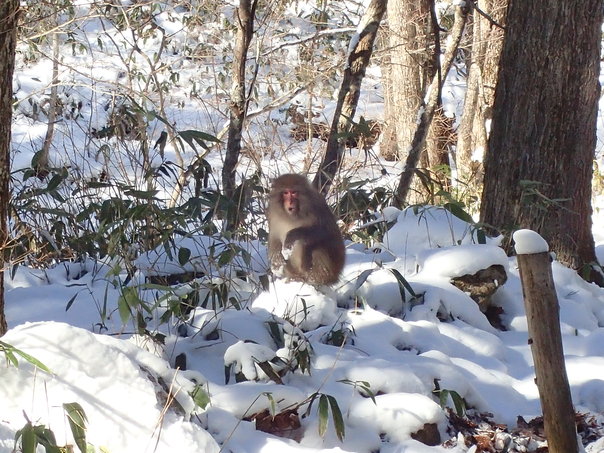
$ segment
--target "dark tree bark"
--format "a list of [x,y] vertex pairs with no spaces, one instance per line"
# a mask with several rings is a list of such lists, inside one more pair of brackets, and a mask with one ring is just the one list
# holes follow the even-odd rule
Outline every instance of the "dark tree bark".
[[507,11],[506,28],[496,91],[489,147],[485,162],[485,180],[480,220],[507,234],[520,227],[533,229],[543,236],[562,263],[574,269],[581,270],[588,279],[602,283],[602,275],[595,270],[596,260],[591,225],[591,186],[593,161],[596,142],[596,122],[600,87],[598,82],[602,16],[601,0],[536,0],[530,2],[511,0]]
[[248,105],[248,97],[246,91],[246,64],[247,54],[253,35],[254,18],[257,1],[241,0],[236,11],[237,33],[232,70],[233,77],[230,98],[230,118],[226,151],[222,174],[223,193],[228,199],[232,199],[236,186],[236,170],[241,149],[242,132]]
[[334,114],[328,139],[325,155],[313,182],[314,186],[324,194],[328,191],[333,179],[340,167],[343,156],[347,134],[350,133],[360,94],[361,84],[373,50],[373,46],[381,20],[386,10],[387,0],[372,0],[361,19],[358,32],[353,37],[356,41],[349,53],[343,79],[338,96],[338,100]]
[[7,332],[7,325],[4,307],[4,252],[8,239],[7,221],[9,204],[10,152],[12,108],[12,83],[15,61],[16,33],[20,0],[3,0],[0,4],[0,336]]

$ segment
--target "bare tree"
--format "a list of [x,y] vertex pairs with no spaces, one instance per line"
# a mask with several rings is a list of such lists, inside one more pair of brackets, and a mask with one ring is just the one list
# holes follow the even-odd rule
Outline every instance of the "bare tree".
[[[448,31],[439,24],[434,0],[423,0],[412,2],[401,0],[390,0],[388,10],[389,51],[384,69],[385,112],[386,126],[382,135],[381,154],[387,159],[404,161],[408,159],[417,126],[418,119],[422,111],[428,89],[435,77],[442,81],[443,75],[440,62],[441,56],[441,34]],[[443,166],[449,166],[449,151],[453,143],[453,118],[446,115],[442,107],[441,84],[438,84],[436,92],[432,92],[434,104],[434,109],[421,142],[421,148],[414,165],[413,174],[418,174],[418,169],[429,178],[446,187],[449,183],[449,171],[442,171]],[[406,201],[415,202],[422,200],[427,193],[426,187],[416,178]],[[441,18],[440,22],[448,22]]]
[[467,63],[468,70],[467,87],[463,112],[458,132],[458,137],[456,151],[456,165],[459,179],[465,182],[471,182],[474,187],[479,187],[482,183],[482,156],[486,150],[488,137],[487,124],[492,119],[492,109],[499,65],[499,60],[503,43],[503,29],[507,4],[507,0],[477,0],[472,12],[473,25],[471,30],[472,38],[471,48]]
[[388,0],[372,0],[368,6],[360,22],[357,33],[352,38],[343,79],[338,96],[338,100],[334,114],[328,139],[325,155],[313,182],[314,186],[324,193],[328,191],[332,181],[340,166],[343,156],[346,139],[351,130],[352,124],[360,94],[361,84],[373,50],[373,46],[381,20],[386,10]]
[[419,109],[426,89],[434,73],[434,65],[429,47],[431,43],[430,34],[430,0],[415,1],[399,0],[390,0],[388,4],[388,37],[387,41],[388,51],[387,62],[383,70],[385,74],[385,114],[386,126],[381,146],[381,154],[388,160],[404,160],[413,137],[413,131]]
[[595,255],[591,218],[591,186],[594,152],[596,144],[596,124],[600,87],[598,82],[603,9],[600,0],[537,0],[530,2],[511,0],[509,4],[499,75],[496,89],[489,147],[485,162],[485,180],[481,209],[481,220],[506,234],[520,227],[533,229],[543,236],[562,263],[580,271],[590,280],[604,283]]
[[412,178],[415,172],[431,124],[435,114],[439,107],[440,93],[444,79],[451,66],[459,45],[467,19],[467,8],[460,6],[456,6],[455,20],[450,33],[450,38],[444,54],[442,69],[442,74],[438,73],[435,75],[428,89],[427,101],[421,107],[418,124],[414,125],[412,131],[413,131],[412,140],[409,146],[409,151],[405,162],[405,166],[401,175],[395,196],[395,205],[402,207],[407,198],[411,184]]
[[8,230],[7,223],[10,195],[9,189],[10,169],[10,156],[12,105],[12,83],[15,61],[16,35],[19,6],[19,0],[4,0],[0,6],[0,336],[4,335],[8,329],[4,309],[4,250],[8,240]]
[[235,193],[236,173],[236,167],[238,163],[241,147],[242,132],[248,107],[249,99],[246,90],[246,61],[248,51],[253,35],[254,18],[258,0],[240,0],[236,13],[237,34],[232,72],[233,76],[231,91],[228,137],[225,159],[222,171],[223,194],[231,200]]

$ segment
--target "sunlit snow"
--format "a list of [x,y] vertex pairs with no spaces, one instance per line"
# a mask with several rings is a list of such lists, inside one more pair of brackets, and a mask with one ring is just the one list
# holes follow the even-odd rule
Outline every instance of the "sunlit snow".
[[[0,339],[40,361],[52,371],[49,375],[18,355],[19,366],[0,364],[0,453],[13,453],[16,433],[29,422],[51,428],[59,445],[75,444],[62,404],[80,403],[88,419],[86,439],[97,452],[124,453],[222,452],[245,453],[376,453],[474,453],[476,447],[466,447],[463,436],[450,433],[446,409],[441,406],[435,387],[461,396],[472,413],[489,413],[495,422],[515,426],[519,415],[528,420],[541,415],[516,257],[506,257],[496,237],[480,243],[476,224],[463,221],[442,207],[419,206],[402,210],[388,206],[363,228],[381,222],[391,225],[380,244],[347,243],[346,264],[340,283],[319,289],[300,283],[269,279],[263,291],[259,283],[269,269],[265,244],[259,240],[233,241],[220,236],[175,237],[174,242],[136,257],[132,276],[117,267],[117,260],[60,263],[49,269],[18,267],[5,273],[6,310],[10,331]],[[575,409],[604,423],[604,290],[581,279],[575,272],[555,261],[551,264],[559,305],[567,371]],[[118,84],[126,84],[120,52],[133,46],[127,26],[109,40],[96,17],[82,22],[76,38],[85,39],[91,53],[66,51],[61,55],[63,84],[73,100],[83,100],[80,113],[87,128],[101,129],[108,123],[108,105],[115,101]],[[171,86],[166,100],[167,120],[180,129],[189,127],[217,134],[226,122],[228,100],[214,80],[226,76],[220,63],[212,62],[211,82],[201,74],[210,67],[193,59],[165,55],[162,64],[173,65],[181,80]],[[12,132],[12,170],[28,168],[47,131],[46,119],[34,120],[34,101],[39,102],[53,75],[49,58],[43,58],[18,65],[13,84],[16,100]],[[316,152],[323,143],[292,144],[283,110],[275,109],[260,118],[274,134],[260,134],[257,122],[246,130],[249,141],[268,150],[257,162],[246,161],[239,172],[262,170],[265,178],[304,167],[309,149]],[[94,147],[79,122],[66,120],[56,123],[52,162],[58,166],[81,160],[89,173],[122,170],[122,161]],[[237,2],[226,2],[213,23],[203,25],[195,36],[183,32],[183,12],[158,13],[154,18],[169,36],[175,48],[195,45],[225,47],[231,56],[231,44],[217,38]],[[495,265],[504,267],[508,277],[491,298],[493,306],[501,308],[500,321],[507,330],[496,329],[469,294],[451,284],[451,280]],[[315,13],[310,2],[289,2],[284,8],[289,21],[278,26],[287,32],[266,46],[298,59],[291,42],[317,34],[303,18]],[[391,187],[402,170],[402,163],[380,162],[370,173],[369,164],[379,152],[346,151],[347,164],[356,169],[352,181],[380,177],[375,184]],[[357,112],[368,118],[382,118],[384,108],[379,66],[367,70]],[[250,418],[266,410],[276,413],[294,409],[302,424],[289,438],[260,431]],[[117,305],[125,287],[154,308],[142,314],[150,333],[158,329],[161,336],[140,335],[131,321],[124,324]],[[447,116],[460,118],[464,87],[463,78],[450,76],[442,94]],[[345,435],[340,441],[331,412],[323,436],[316,394],[333,397],[342,413]],[[314,86],[315,92],[296,97],[292,102],[313,104],[321,121],[330,122],[337,94],[324,98],[317,93],[325,87]],[[186,321],[171,319],[160,323],[167,306],[193,294],[206,304],[186,314]],[[593,231],[598,259],[604,262],[604,198],[595,199]],[[547,251],[532,231],[516,235],[518,254]],[[433,425],[448,446],[428,446],[412,437],[426,425]],[[167,288],[147,280],[176,274],[190,273],[194,280]],[[140,49],[152,56],[159,46],[158,36],[151,33]],[[225,310],[215,294],[228,283],[230,307]],[[218,173],[224,159],[213,152],[205,157]],[[604,452],[604,437],[587,446],[586,453]],[[349,43],[339,37],[329,44],[344,53]],[[132,62],[142,74],[149,69],[135,52]],[[149,138],[156,140],[160,129],[156,120],[149,123]],[[257,109],[272,100],[262,85]],[[287,369],[302,357],[308,357],[308,368]],[[208,403],[202,408],[192,394],[207,392]],[[272,381],[265,366],[282,373],[280,384]],[[84,14],[90,2],[74,2],[78,14]],[[205,90],[212,93],[206,105],[195,97]],[[164,159],[175,161],[175,150],[169,143]],[[233,252],[234,259],[224,266],[219,256]],[[144,77],[132,77],[133,90],[137,90]],[[157,198],[169,199],[170,193],[162,187]],[[280,76],[294,69],[282,63]],[[598,144],[602,148],[604,127],[599,129]],[[451,395],[444,406],[455,408]],[[361,11],[363,2],[349,2]],[[183,249],[191,254],[181,261]]]
[[[111,285],[104,275],[108,268],[92,268],[90,264],[62,266],[43,272],[20,268],[13,279],[7,278],[7,315],[12,328],[3,340],[39,359],[54,372],[50,376],[21,359],[19,368],[5,366],[1,369],[3,410],[0,428],[0,451],[12,451],[14,434],[28,420],[49,426],[67,443],[72,442],[61,404],[78,401],[88,416],[87,442],[112,452],[149,451],[218,451],[220,445],[230,451],[393,451],[432,452],[445,451],[442,447],[428,447],[410,437],[425,424],[435,423],[443,440],[448,438],[446,416],[432,393],[436,379],[440,388],[457,392],[473,410],[492,413],[496,421],[513,425],[518,415],[529,419],[541,413],[527,337],[520,282],[514,258],[507,258],[496,245],[473,244],[469,226],[445,216],[437,207],[419,215],[403,211],[399,220],[416,228],[397,237],[389,233],[390,249],[402,250],[408,235],[414,235],[415,256],[396,255],[376,269],[374,252],[348,249],[354,261],[332,291],[323,292],[296,282],[274,281],[266,292],[250,296],[245,310],[195,309],[185,327],[168,331],[164,346],[158,346],[122,331],[115,305],[117,294],[110,289],[107,305],[109,331],[119,335],[93,334],[100,304]],[[569,379],[576,410],[601,413],[604,394],[602,334],[604,290],[581,280],[575,273],[554,262],[553,271],[560,304]],[[343,415],[347,433],[342,442],[336,437],[331,419],[325,437],[319,436],[316,407],[303,419],[298,442],[255,431],[253,422],[240,420],[272,407],[278,412],[301,403],[300,415],[309,407],[305,399],[316,391],[336,398]],[[504,309],[503,319],[510,330],[504,332],[493,329],[472,299],[449,283],[449,278],[492,264],[503,264],[508,270],[508,282],[497,291],[493,302]],[[256,363],[276,359],[291,360],[290,349],[279,349],[267,326],[272,322],[282,323],[285,341],[308,342],[311,356],[310,374],[299,371],[284,374],[282,386],[272,383]],[[394,273],[388,269],[398,269],[423,301],[404,302]],[[197,383],[209,393],[210,405],[203,410],[194,406],[189,394]],[[331,345],[328,340],[334,331],[344,332],[345,346]],[[187,371],[173,370],[176,355],[185,354]],[[177,404],[164,413],[170,393],[176,395]],[[364,270],[370,272],[359,288],[351,289]],[[234,374],[241,371],[250,381],[235,383]],[[358,388],[365,383],[375,397],[375,402]],[[405,272],[405,263],[412,261],[417,272]],[[460,444],[446,451],[464,452],[468,449]],[[64,308],[75,292],[79,293],[69,310]],[[224,373],[226,365],[232,365],[228,385]],[[356,309],[351,296],[359,296]],[[294,329],[284,318],[300,326]]]

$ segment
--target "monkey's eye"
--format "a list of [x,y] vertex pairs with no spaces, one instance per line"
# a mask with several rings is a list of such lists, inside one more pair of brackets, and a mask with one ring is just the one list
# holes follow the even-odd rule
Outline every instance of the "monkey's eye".
[[283,198],[290,201],[297,200],[298,196],[298,191],[292,190],[285,190],[283,193]]

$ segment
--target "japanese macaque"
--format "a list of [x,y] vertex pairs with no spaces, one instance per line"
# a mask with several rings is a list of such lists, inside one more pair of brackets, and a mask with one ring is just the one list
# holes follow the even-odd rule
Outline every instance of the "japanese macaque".
[[290,280],[301,281],[315,286],[332,284],[338,280],[344,264],[345,250],[343,239],[334,217],[322,195],[311,186],[305,177],[295,174],[285,174],[275,179],[269,196],[268,213],[269,229],[268,250],[271,267],[275,275],[285,277]]

